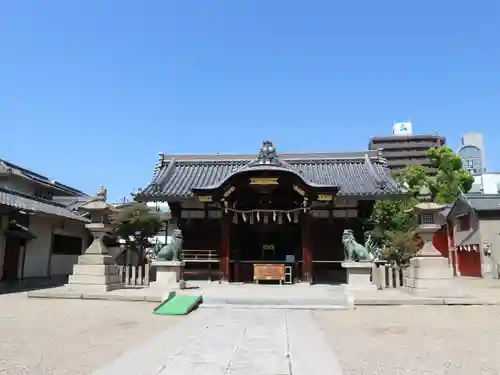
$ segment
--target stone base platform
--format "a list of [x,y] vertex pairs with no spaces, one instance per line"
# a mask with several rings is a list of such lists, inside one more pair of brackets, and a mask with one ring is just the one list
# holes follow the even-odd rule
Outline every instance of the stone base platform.
[[81,293],[103,293],[123,288],[120,275],[112,257],[107,254],[84,254],[78,257],[78,263],[73,266],[73,273],[69,277],[66,287],[70,292]]
[[176,291],[164,292],[156,291],[146,288],[127,288],[114,290],[106,292],[87,292],[85,293],[69,290],[66,286],[39,290],[27,292],[27,296],[30,298],[41,298],[64,299],[79,299],[102,300],[130,301],[139,302],[152,302],[159,303],[163,301],[168,294],[175,294]]
[[348,294],[343,286],[312,285],[306,284],[297,284],[289,286],[276,285],[244,284],[237,285],[233,284],[211,284],[203,289],[203,303],[200,307],[204,308],[209,307],[229,307],[251,309],[260,309],[264,308],[271,309],[306,309],[325,310],[348,309],[353,307]]
[[150,302],[157,303],[162,302],[169,293],[174,293],[178,295],[202,295],[204,301],[200,308],[270,309],[326,310],[351,309],[360,306],[401,306],[408,305],[412,306],[437,305],[500,305],[500,281],[498,288],[475,287],[479,283],[484,284],[484,280],[471,280],[475,288],[467,288],[467,294],[459,298],[440,298],[418,297],[407,293],[404,288],[373,291],[350,291],[340,286],[316,285],[297,285],[287,286],[246,284],[242,285],[224,284],[206,284],[200,283],[198,289],[174,290],[167,293],[153,290],[149,288],[128,288],[102,293],[80,293],[68,291],[65,287],[58,287],[27,292],[27,296],[31,298],[80,299]]

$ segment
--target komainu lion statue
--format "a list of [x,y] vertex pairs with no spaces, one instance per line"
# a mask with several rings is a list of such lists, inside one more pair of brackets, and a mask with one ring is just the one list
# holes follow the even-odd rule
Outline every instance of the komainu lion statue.
[[177,261],[182,260],[182,250],[183,238],[182,231],[176,228],[172,233],[172,242],[169,244],[163,244],[153,249],[152,253],[152,259],[159,261]]
[[352,229],[346,229],[343,233],[342,238],[342,242],[344,246],[345,258],[346,262],[347,261],[372,262],[378,259],[379,250],[372,241],[371,236],[369,236],[364,246],[356,242]]

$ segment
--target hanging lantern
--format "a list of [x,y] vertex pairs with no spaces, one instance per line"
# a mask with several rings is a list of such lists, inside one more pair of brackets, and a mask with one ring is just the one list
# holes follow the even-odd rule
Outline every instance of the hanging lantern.
[[286,214],[287,218],[290,223],[292,222],[292,218],[290,212],[287,212]]
[[238,224],[238,214],[239,213],[235,212],[233,214],[233,222],[234,224]]
[[260,222],[260,214],[257,210],[256,217],[257,222]]
[[277,217],[276,212],[273,212],[273,221],[276,222]]
[[254,215],[251,211],[249,214],[249,222],[252,226],[254,223]]
[[277,220],[277,221],[279,225],[283,224],[283,220],[282,213],[278,213]]
[[242,212],[242,216],[243,222],[245,222],[246,224],[247,218],[245,212]]
[[269,217],[267,213],[266,212],[263,216],[263,221],[265,225],[267,225],[269,221]]

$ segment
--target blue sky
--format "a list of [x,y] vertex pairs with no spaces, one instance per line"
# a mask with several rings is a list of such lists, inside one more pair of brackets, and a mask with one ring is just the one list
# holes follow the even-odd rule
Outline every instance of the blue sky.
[[129,194],[132,189],[146,185],[151,176],[158,152],[177,153],[257,152],[263,138],[273,140],[279,151],[345,151],[366,149],[370,136],[390,134],[393,120],[412,119],[415,133],[438,133],[446,136],[450,146],[457,147],[461,133],[472,130],[484,132],[489,170],[500,170],[498,143],[500,132],[500,4],[499,0],[466,1],[462,0],[378,1],[187,0],[179,1],[84,0],[4,1],[0,4],[0,97],[1,157],[91,193],[104,182],[113,201]]

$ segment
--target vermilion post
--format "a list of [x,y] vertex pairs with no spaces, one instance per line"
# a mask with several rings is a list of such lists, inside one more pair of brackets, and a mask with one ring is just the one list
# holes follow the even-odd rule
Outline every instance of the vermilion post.
[[311,267],[312,263],[311,264],[312,259],[310,251],[309,230],[310,225],[309,220],[309,216],[305,215],[303,218],[302,229],[302,281],[311,281],[312,273]]
[[222,252],[220,262],[221,279],[224,281],[229,281],[229,271],[230,249],[230,222],[228,217],[222,217]]

